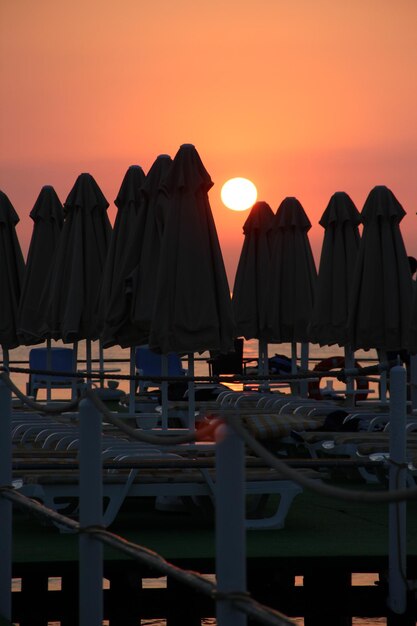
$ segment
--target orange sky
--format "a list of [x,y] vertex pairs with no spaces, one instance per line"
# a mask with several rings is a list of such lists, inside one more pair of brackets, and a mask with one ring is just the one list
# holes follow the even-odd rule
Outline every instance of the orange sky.
[[296,195],[313,223],[310,239],[318,262],[324,232],[318,222],[332,193],[339,190],[348,192],[360,211],[368,193],[375,184],[388,184],[408,212],[401,227],[409,254],[417,255],[417,46],[415,37],[417,3],[413,0],[354,0],[347,2],[324,0],[154,0],[145,3],[136,0],[2,0],[0,4],[0,188],[8,195],[21,218],[17,231],[25,254],[33,227],[28,215],[43,184],[52,184],[63,202],[79,173],[90,171],[110,202],[109,216],[113,222],[115,210],[113,203],[127,167],[135,162],[147,171],[159,152],[174,155],[182,142],[194,143],[215,183],[210,198],[231,285],[242,243],[242,226],[248,213],[235,213],[222,206],[219,192],[224,181],[233,176],[249,176],[258,187],[259,199],[266,200],[275,211],[284,196]]

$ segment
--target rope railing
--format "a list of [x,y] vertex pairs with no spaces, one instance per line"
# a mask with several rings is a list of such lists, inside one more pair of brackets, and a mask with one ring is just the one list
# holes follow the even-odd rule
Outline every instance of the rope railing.
[[0,378],[5,384],[16,396],[22,403],[38,412],[54,415],[76,410],[82,397],[78,397],[67,403],[59,403],[59,405],[50,405],[37,402],[32,398],[23,393],[13,382],[8,375],[8,371],[3,368],[3,372],[0,374]]
[[293,481],[303,487],[322,495],[347,501],[381,503],[394,503],[409,500],[413,500],[417,498],[417,487],[410,487],[406,489],[383,490],[375,492],[368,489],[363,491],[346,488],[340,488],[329,485],[310,478],[276,457],[254,438],[246,428],[242,425],[237,416],[227,415],[224,418],[252,451],[270,467],[276,470],[288,479]]
[[159,383],[166,381],[171,383],[180,382],[231,383],[260,382],[267,381],[279,383],[306,379],[311,380],[332,377],[343,382],[348,378],[353,378],[359,375],[364,376],[386,372],[396,365],[398,361],[389,361],[365,367],[327,371],[300,371],[293,374],[277,375],[273,374],[252,376],[246,375],[216,376],[145,376],[137,374],[133,376],[122,374],[107,374],[100,372],[94,373],[71,371],[63,371],[15,367],[7,367],[0,364],[0,376],[15,395],[23,404],[39,412],[52,415],[76,410],[84,394],[80,391],[78,396],[69,402],[56,405],[41,404],[22,392],[10,379],[9,373],[38,374],[48,376],[60,376],[68,378],[84,378],[98,380],[133,380],[137,382],[148,381]]
[[49,508],[35,500],[18,493],[12,486],[0,486],[0,496],[6,498],[21,508],[35,515],[54,522],[79,534],[87,533],[104,544],[119,551],[132,558],[141,562],[164,575],[174,578],[180,583],[193,587],[195,591],[203,594],[215,600],[226,600],[231,602],[250,618],[268,626],[293,626],[295,622],[279,612],[258,602],[247,593],[235,592],[218,592],[215,584],[198,572],[182,569],[169,562],[156,552],[145,547],[125,539],[100,526],[83,527],[76,521]]
[[[241,438],[250,449],[269,467],[303,487],[330,498],[337,498],[348,501],[383,503],[392,503],[417,499],[417,487],[411,487],[400,490],[383,490],[376,492],[369,490],[361,491],[353,489],[335,487],[310,478],[278,458],[265,448],[259,441],[255,439],[241,421],[239,412],[236,410],[236,414],[223,412],[221,418],[217,420],[217,426],[226,421]],[[142,430],[132,428],[124,420],[117,417],[110,411],[102,400],[95,394],[94,390],[86,389],[78,400],[76,407],[83,398],[88,398],[106,421],[135,440],[154,445],[172,446],[193,442],[197,440],[204,441],[207,436],[212,436],[215,429],[216,424],[207,424],[194,431],[179,435],[173,435],[166,431],[156,434],[151,434]],[[17,389],[8,376],[0,373],[0,377],[13,392]],[[19,392],[22,397],[26,398],[23,393]],[[68,406],[73,407],[73,402]],[[56,413],[56,409],[50,412]]]
[[255,382],[260,381],[283,382],[301,380],[308,378],[317,378],[332,377],[343,381],[349,377],[363,376],[382,373],[397,365],[397,361],[389,361],[364,367],[346,368],[338,370],[321,371],[311,370],[300,370],[296,373],[274,374],[242,374],[220,375],[199,375],[191,376],[186,374],[179,376],[145,375],[137,374],[132,375],[117,373],[96,372],[59,370],[35,369],[0,365],[0,371],[23,374],[36,374],[48,376],[97,380],[122,380],[129,381],[133,380],[138,382],[147,381],[158,383],[166,381],[171,382],[226,382]]
[[[392,488],[378,493],[336,488],[307,478],[299,472],[274,456],[248,432],[241,422],[238,413],[224,415],[217,425],[221,433],[216,449],[216,528],[229,529],[221,540],[224,553],[229,542],[233,542],[240,533],[237,527],[243,528],[244,510],[240,508],[244,494],[244,443],[268,465],[285,477],[304,487],[334,498],[365,501],[369,503],[382,502],[393,504],[417,497],[417,488],[401,489]],[[88,501],[93,493],[97,511],[102,509],[101,482],[101,448],[100,437],[103,417],[134,438],[144,442],[171,445],[195,440],[196,433],[190,432],[183,436],[171,436],[166,434],[152,435],[133,429],[112,414],[92,390],[86,389],[80,409],[80,439],[83,443],[80,449],[80,513],[83,509],[82,500],[87,501],[85,512],[90,505]],[[80,525],[70,527],[80,533],[80,541],[91,533],[102,541],[117,542],[117,538],[90,519],[92,507],[89,513],[80,514]],[[250,602],[241,585],[232,587],[220,588],[220,594],[216,591],[215,598],[221,608],[223,603],[244,603],[237,610],[246,612]],[[405,412],[405,368],[397,368],[401,374],[393,379],[393,406],[397,402],[397,416]],[[9,484],[11,475],[11,469],[2,472],[0,494],[7,499],[18,499],[24,496],[13,492]],[[395,472],[404,472],[404,457],[396,457]],[[230,518],[224,525],[225,515],[222,506],[227,510],[226,519],[234,512],[234,532],[230,533]],[[10,389],[14,388],[7,374],[1,374],[1,380]],[[269,609],[262,619],[282,619]],[[118,537],[126,549],[135,551],[133,545]],[[218,572],[217,583],[226,580],[225,576]],[[284,618],[284,622],[268,621],[262,623],[293,623]],[[2,391],[3,408],[7,405],[6,397]],[[4,457],[10,456],[6,449]],[[7,429],[3,429],[3,439]],[[2,460],[2,470],[6,463]],[[91,550],[91,542],[86,545]],[[240,515],[235,515],[237,508]],[[60,516],[55,519],[60,523]],[[243,580],[238,575],[236,580]],[[54,516],[60,515],[52,511]],[[240,543],[242,551],[244,544]]]

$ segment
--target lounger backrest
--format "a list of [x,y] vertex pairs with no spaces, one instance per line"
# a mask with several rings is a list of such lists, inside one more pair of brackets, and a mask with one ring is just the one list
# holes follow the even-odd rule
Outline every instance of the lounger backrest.
[[[136,347],[135,358],[136,368],[145,376],[162,376],[162,356],[152,351],[148,347],[142,346]],[[172,353],[168,355],[168,376],[180,376],[184,375],[184,369],[183,371],[181,360],[178,354]]]
[[[70,372],[74,370],[73,355],[73,349],[69,348],[54,348],[49,349],[51,350],[51,364],[50,369],[54,371],[59,371]],[[47,348],[31,348],[29,355],[29,365],[31,369],[48,370],[48,363]],[[59,376],[50,376],[50,381],[58,381],[62,382],[66,380],[70,381],[69,377]],[[34,375],[34,381],[40,380],[44,380],[46,376],[41,374],[37,375]]]

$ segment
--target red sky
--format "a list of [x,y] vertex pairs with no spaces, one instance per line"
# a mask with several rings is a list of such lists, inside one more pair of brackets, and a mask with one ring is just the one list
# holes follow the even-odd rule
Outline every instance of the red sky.
[[417,256],[417,47],[415,38],[417,3],[413,0],[354,0],[344,3],[327,0],[155,0],[146,4],[136,0],[2,0],[0,7],[0,188],[9,196],[21,219],[17,233],[26,254],[32,227],[28,215],[43,184],[52,184],[63,202],[80,172],[87,171],[93,174],[110,203],[109,215],[113,222],[115,211],[113,203],[127,167],[137,162],[146,172],[159,153],[175,154],[181,143],[194,143],[215,183],[210,198],[231,286],[242,243],[242,227],[248,213],[233,213],[220,203],[220,188],[232,176],[247,176],[257,184],[260,199],[268,202],[275,211],[284,196],[294,195],[301,201],[312,223],[310,239],[318,262],[323,234],[318,222],[331,195],[340,189],[349,193],[360,211],[371,188],[377,184],[389,185],[408,213],[401,226],[408,253]]

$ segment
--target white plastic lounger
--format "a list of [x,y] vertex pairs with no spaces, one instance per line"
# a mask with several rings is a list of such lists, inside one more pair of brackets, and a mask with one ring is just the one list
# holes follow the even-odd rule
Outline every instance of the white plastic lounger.
[[[165,496],[181,498],[192,497],[196,503],[201,498],[208,498],[213,502],[215,490],[215,470],[196,469],[166,470],[156,469],[107,470],[103,474],[103,498],[107,502],[102,521],[106,527],[113,522],[127,498],[154,497]],[[250,467],[247,471],[246,496],[256,496],[255,502],[262,502],[262,517],[246,520],[246,529],[280,529],[284,527],[286,518],[294,498],[303,491],[299,485],[278,475],[274,470],[261,470]],[[73,503],[73,512],[77,512],[79,487],[77,473],[40,471],[20,473],[15,478],[22,482],[19,491],[25,495],[39,500],[53,510],[61,511]],[[279,501],[272,515],[265,517],[264,507],[266,498],[272,495],[279,495]],[[153,458],[157,464],[158,458],[154,450],[152,455],[138,453],[136,458]],[[176,458],[176,455],[161,452],[161,458]],[[319,474],[306,470],[309,476],[319,479]]]

